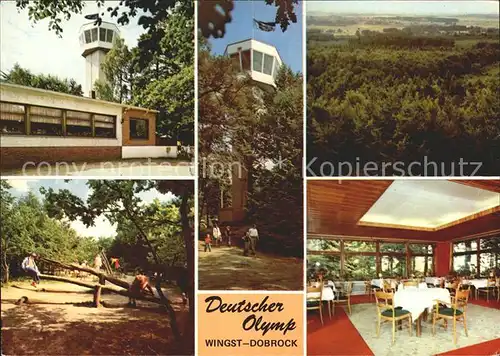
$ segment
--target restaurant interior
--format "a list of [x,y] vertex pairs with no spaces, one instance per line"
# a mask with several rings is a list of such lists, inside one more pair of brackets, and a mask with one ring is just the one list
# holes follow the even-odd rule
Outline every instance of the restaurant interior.
[[308,180],[307,189],[307,355],[500,355],[500,180],[395,179],[341,180],[319,180]]

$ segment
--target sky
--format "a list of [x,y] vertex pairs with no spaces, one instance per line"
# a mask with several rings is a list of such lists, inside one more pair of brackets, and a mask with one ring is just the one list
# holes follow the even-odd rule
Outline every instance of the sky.
[[[37,74],[49,74],[64,78],[74,78],[78,84],[85,85],[85,61],[81,54],[79,39],[79,30],[82,25],[91,22],[85,19],[84,15],[97,12],[97,6],[95,1],[87,1],[81,15],[74,15],[67,21],[63,21],[61,27],[63,28],[62,39],[54,31],[50,31],[48,26],[49,20],[45,19],[35,24],[29,20],[27,9],[19,11],[15,5],[15,1],[0,1],[0,70],[6,72],[10,70],[16,62],[23,67]],[[134,18],[128,26],[118,26],[122,36],[129,48],[135,46],[138,38],[144,31],[142,27],[136,24],[138,18]],[[105,10],[104,21],[108,21],[116,24],[116,18],[111,18]],[[106,1],[105,8],[109,6]],[[113,1],[113,5],[117,2]]]
[[228,44],[251,38],[273,45],[276,47],[284,63],[291,67],[296,72],[302,71],[302,1],[294,8],[297,16],[297,23],[291,23],[286,31],[282,32],[281,28],[277,26],[274,32],[267,32],[261,31],[254,27],[253,20],[254,16],[258,21],[271,22],[275,20],[276,12],[277,8],[273,5],[266,5],[264,1],[261,0],[257,1],[236,1],[232,13],[232,21],[226,25],[226,33],[224,37],[220,39],[211,39],[212,49],[212,53],[223,55]]
[[453,15],[476,14],[499,14],[499,1],[493,1],[466,0],[456,1],[379,1],[307,1],[306,8],[306,12],[330,12],[338,14],[344,13],[377,14],[383,14],[387,15],[396,14],[425,15]]
[[[10,192],[16,197],[20,197],[26,195],[30,190],[39,198],[43,198],[39,191],[40,187],[51,188],[55,191],[62,189],[67,189],[80,198],[86,200],[92,191],[86,186],[87,180],[83,179],[74,179],[67,182],[62,179],[13,179],[7,181],[11,186]],[[98,238],[103,237],[114,237],[116,233],[117,224],[112,224],[102,215],[95,220],[95,225],[88,228],[80,221],[76,221],[70,222],[70,226],[77,232],[79,236],[90,236]],[[165,194],[160,194],[156,189],[152,189],[146,192],[141,192],[138,196],[146,203],[151,203],[155,198],[162,202],[170,202],[175,197],[171,193]]]

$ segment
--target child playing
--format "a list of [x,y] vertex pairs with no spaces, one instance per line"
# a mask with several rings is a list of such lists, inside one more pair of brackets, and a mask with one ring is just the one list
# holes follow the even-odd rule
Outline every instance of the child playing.
[[211,246],[212,240],[210,234],[207,233],[205,239],[205,243],[204,252],[211,252]]

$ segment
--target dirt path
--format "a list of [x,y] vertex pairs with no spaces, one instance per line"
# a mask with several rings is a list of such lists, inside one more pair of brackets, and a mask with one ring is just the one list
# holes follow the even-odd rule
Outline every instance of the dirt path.
[[199,241],[199,259],[198,263],[199,277],[199,290],[303,290],[303,263],[301,259],[295,258],[288,258],[265,255],[258,252],[256,257],[251,256],[247,257],[243,255],[242,249],[238,247],[213,247],[211,252],[204,252],[204,244]]
[[[2,352],[6,355],[31,355],[35,354],[66,355],[150,355],[183,353],[173,347],[173,338],[167,315],[156,304],[137,301],[137,308],[126,307],[129,298],[112,294],[102,294],[102,300],[124,306],[116,308],[91,308],[87,303],[92,301],[92,294],[85,293],[88,289],[64,283],[42,281],[40,288],[48,288],[52,292],[38,292],[26,282],[13,284],[20,288],[11,287],[1,289]],[[170,290],[166,290],[176,312],[181,331],[187,321],[187,307],[183,305],[181,296]],[[61,304],[51,304],[15,305],[14,302],[23,296],[41,301]]]

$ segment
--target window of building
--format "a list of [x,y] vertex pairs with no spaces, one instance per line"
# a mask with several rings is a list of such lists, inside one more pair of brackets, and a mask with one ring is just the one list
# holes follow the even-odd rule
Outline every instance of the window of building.
[[326,268],[331,278],[345,278],[351,280],[366,280],[374,278],[380,273],[385,277],[399,277],[406,278],[413,274],[417,276],[429,275],[433,274],[434,258],[434,245],[422,243],[394,243],[387,241],[359,240],[314,236],[307,240],[308,277],[312,278],[319,268],[317,264]]
[[242,69],[248,71],[251,69],[251,64],[250,66],[251,58],[251,52],[250,50],[246,50],[241,52],[242,64]]
[[104,28],[99,28],[99,41],[105,42],[106,40],[106,29]]
[[377,274],[376,270],[377,266],[376,261],[376,255],[346,255],[344,269],[345,270],[344,277],[350,280],[363,280],[372,278],[376,278]]
[[308,251],[340,251],[340,241],[336,240],[318,239],[308,239],[307,242],[307,247]]
[[340,278],[341,256],[339,255],[308,254],[307,259],[307,279],[316,279],[318,273],[322,271],[325,279],[333,280]]
[[48,108],[43,107],[31,106],[30,109],[30,113],[29,117],[30,121],[30,132],[32,135],[55,136],[61,136],[63,131],[62,120],[62,110],[58,109]]
[[255,71],[262,72],[263,58],[263,53],[258,51],[253,50],[253,70]]
[[149,121],[145,119],[130,118],[130,138],[133,139],[148,139],[149,137]]
[[461,241],[453,243],[453,269],[458,275],[471,276],[480,276],[484,277],[489,276],[490,272],[500,274],[500,236],[493,236],[484,238]]
[[67,111],[66,116],[66,135],[69,136],[92,137],[92,124],[91,120],[92,118],[92,114],[84,112]]
[[94,42],[98,40],[98,33],[97,28],[93,28],[92,30],[91,28],[91,41]]
[[91,37],[91,35],[90,30],[86,30],[85,32],[84,30],[85,39],[85,43],[87,43],[87,44],[92,42]]
[[1,134],[25,134],[25,105],[20,105],[2,102],[0,104],[0,129]]
[[272,75],[274,57],[266,54],[264,54],[263,73],[268,75]]
[[109,29],[106,30],[107,34],[106,41],[112,43],[113,41],[113,36],[114,34],[113,30]]
[[115,128],[115,117],[111,116],[98,115],[94,115],[95,137],[114,138],[116,137]]

